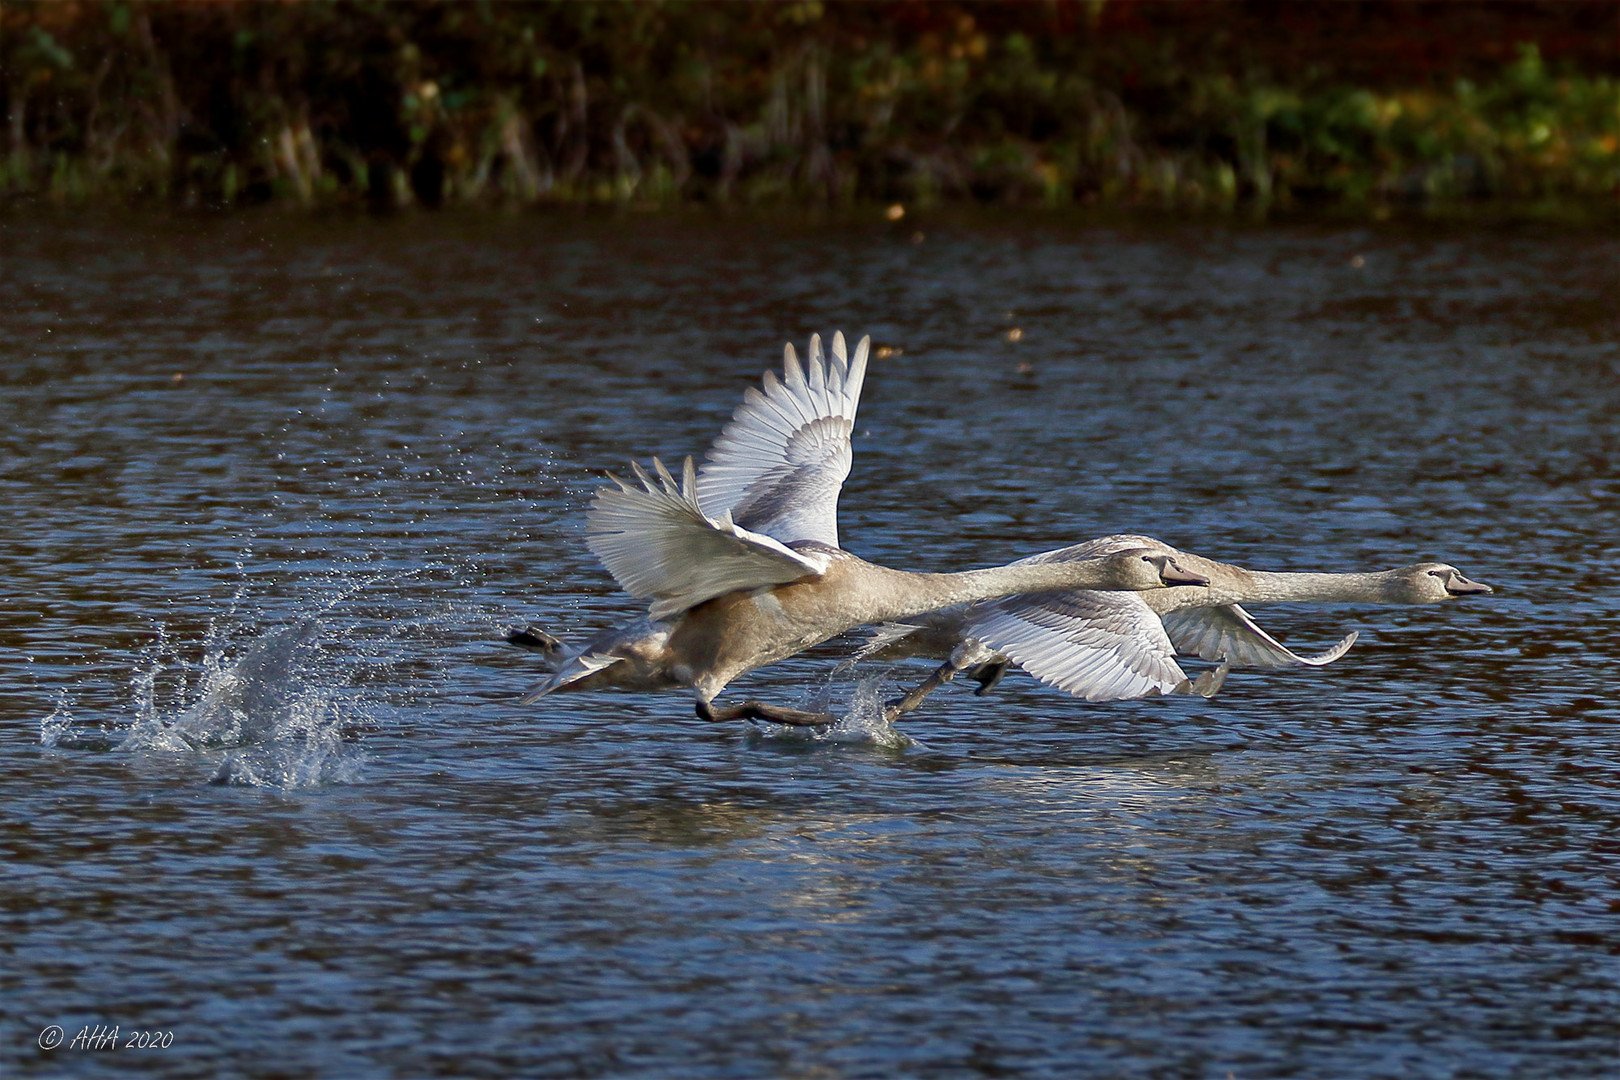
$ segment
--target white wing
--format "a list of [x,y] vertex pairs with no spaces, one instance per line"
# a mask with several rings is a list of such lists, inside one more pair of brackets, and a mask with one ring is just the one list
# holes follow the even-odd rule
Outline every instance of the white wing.
[[807,539],[838,547],[837,501],[852,460],[850,440],[867,364],[870,339],[863,337],[849,361],[841,332],[833,337],[830,357],[823,357],[819,336],[812,336],[806,364],[802,369],[791,344],[785,348],[783,379],[766,372],[762,391],[751,388],[711,449],[698,476],[698,500],[706,514],[717,519],[728,512],[738,525],[788,543]]
[[1182,691],[1187,678],[1174,659],[1174,649],[1158,617],[1136,593],[1115,591],[1038,592],[995,601],[970,608],[964,634],[1003,654],[1036,678],[1087,701],[1121,700]]
[[1358,633],[1352,632],[1328,650],[1313,656],[1302,656],[1285,647],[1259,626],[1243,608],[1234,604],[1220,607],[1178,609],[1162,616],[1163,626],[1178,653],[1198,656],[1207,660],[1227,659],[1235,666],[1274,668],[1296,665],[1321,666],[1331,663],[1345,654],[1358,638]]
[[779,584],[823,573],[831,557],[817,551],[797,552],[772,538],[735,525],[728,512],[715,519],[705,514],[697,501],[694,463],[687,457],[679,486],[662,463],[654,459],[657,483],[638,464],[633,466],[640,488],[610,476],[618,487],[600,489],[587,513],[587,544],[621,586],[635,598],[651,600],[652,618],[664,618],[728,592]]
[[[1328,650],[1310,657],[1292,652],[1261,628],[1241,606],[1233,605],[1179,609],[1162,615],[1163,628],[1178,654],[1195,656],[1212,661],[1228,660],[1232,666],[1274,668],[1297,665],[1324,666],[1343,656],[1359,637],[1352,632]],[[1173,555],[1184,568],[1213,573],[1223,565],[1174,549],[1151,537],[1135,535],[1106,536],[1065,548],[1034,555],[1020,562],[1047,563],[1104,555],[1134,547],[1158,547]]]

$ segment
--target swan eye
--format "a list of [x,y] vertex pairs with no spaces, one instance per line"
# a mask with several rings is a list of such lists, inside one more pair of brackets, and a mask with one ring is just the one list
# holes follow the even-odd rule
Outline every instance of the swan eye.
[[1443,578],[1447,576],[1444,572],[1436,570],[1432,570],[1427,572],[1430,576],[1434,576],[1438,578]]

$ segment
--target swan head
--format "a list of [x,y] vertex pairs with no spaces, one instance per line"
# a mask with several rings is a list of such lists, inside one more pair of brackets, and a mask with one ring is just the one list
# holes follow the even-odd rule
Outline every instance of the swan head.
[[1391,590],[1398,596],[1396,602],[1416,604],[1437,602],[1459,596],[1475,594],[1489,594],[1494,591],[1490,586],[1470,580],[1456,568],[1448,564],[1428,562],[1415,564],[1392,572]]
[[1178,586],[1207,586],[1210,580],[1205,576],[1179,566],[1174,557],[1159,549],[1137,548],[1116,553],[1112,558],[1117,562],[1130,587],[1139,590]]

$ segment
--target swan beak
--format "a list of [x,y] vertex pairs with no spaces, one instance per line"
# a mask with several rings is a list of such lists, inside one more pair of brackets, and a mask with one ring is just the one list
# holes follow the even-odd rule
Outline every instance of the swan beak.
[[1159,566],[1160,578],[1166,586],[1181,585],[1207,586],[1210,582],[1207,577],[1181,568],[1174,560],[1166,557]]
[[1494,591],[1490,586],[1470,580],[1460,574],[1452,574],[1446,581],[1445,586],[1447,593],[1453,595],[1489,594]]

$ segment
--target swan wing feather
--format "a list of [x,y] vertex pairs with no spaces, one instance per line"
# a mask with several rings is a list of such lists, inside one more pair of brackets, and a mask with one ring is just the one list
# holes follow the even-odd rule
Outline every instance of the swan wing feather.
[[1014,565],[1055,563],[1088,560],[1138,548],[1160,549],[1180,557],[1184,554],[1154,538],[1135,534],[1116,534],[1096,538],[1062,548],[1042,552],[1017,560]]
[[905,623],[890,622],[881,624],[870,631],[866,641],[850,659],[849,664],[859,663],[924,630],[924,626],[917,623]]
[[556,672],[531,686],[518,701],[519,706],[532,704],[560,687],[577,681],[597,671],[621,662],[622,658],[597,654],[585,654],[573,658]]
[[[1354,632],[1319,654],[1304,655],[1293,652],[1260,627],[1242,607],[1233,604],[1213,607],[1180,608],[1162,615],[1163,627],[1178,654],[1196,656],[1210,661],[1229,660],[1232,666],[1275,668],[1298,665],[1324,666],[1343,656],[1359,637]],[[1173,554],[1184,568],[1213,574],[1233,568],[1174,549],[1151,537],[1129,534],[1102,537],[1025,558],[1024,563],[1045,563],[1069,561],[1105,555],[1137,547],[1159,547]]]
[[651,600],[650,615],[662,619],[725,593],[774,585],[821,574],[831,559],[825,552],[793,550],[774,538],[737,525],[727,512],[718,517],[707,516],[699,504],[694,466],[688,457],[679,484],[656,457],[653,462],[656,478],[634,463],[637,485],[609,475],[616,485],[600,489],[587,513],[587,544],[624,590],[637,599]]
[[785,544],[807,540],[838,547],[837,502],[852,462],[851,436],[867,365],[870,338],[863,338],[850,359],[841,333],[834,335],[830,352],[824,356],[819,337],[813,337],[803,366],[790,344],[784,351],[783,376],[767,372],[759,389],[750,388],[709,452],[697,478],[697,499],[705,514],[717,520],[726,514],[740,527],[770,536]]
[[1087,701],[1119,700],[1173,693],[1187,678],[1175,661],[1173,648],[1157,616],[1135,592],[1084,590],[1025,594],[974,606],[968,613],[964,634],[1003,654],[1038,679]]
[[1216,607],[1183,608],[1162,615],[1164,629],[1178,653],[1213,661],[1227,659],[1235,666],[1274,668],[1298,665],[1321,666],[1331,663],[1345,654],[1358,638],[1358,633],[1352,632],[1326,651],[1310,656],[1298,654],[1284,646],[1258,625],[1241,606],[1234,604]]
[[963,639],[965,614],[973,606],[960,604],[913,617],[904,622],[881,623],[870,631],[866,641],[853,656],[852,662],[860,662],[878,655],[887,661],[917,657],[942,660],[950,656]]

